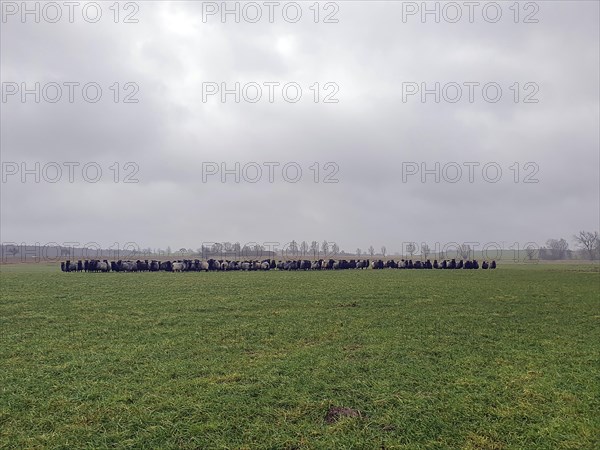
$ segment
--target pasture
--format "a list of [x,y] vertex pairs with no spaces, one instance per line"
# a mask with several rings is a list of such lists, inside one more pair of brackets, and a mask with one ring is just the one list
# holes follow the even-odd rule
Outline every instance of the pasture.
[[[600,328],[600,275],[597,264],[503,265],[494,271],[408,271],[390,270],[290,272],[143,273],[61,273],[58,266],[30,265],[2,265],[0,278],[0,448],[140,448],[342,448],[591,449],[600,447],[599,356]],[[328,423],[324,418],[331,407],[349,407],[360,414]]]

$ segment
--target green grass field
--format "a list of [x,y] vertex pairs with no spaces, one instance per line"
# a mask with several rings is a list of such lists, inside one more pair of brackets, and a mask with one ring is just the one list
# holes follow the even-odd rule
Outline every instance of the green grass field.
[[[2,266],[0,277],[0,448],[22,448],[353,448],[592,449],[600,447],[599,354],[600,330],[600,276],[597,265],[562,265],[502,266],[496,271],[384,271],[205,273],[64,274],[54,266],[24,265]],[[352,407],[361,414],[328,424],[324,419],[330,406]]]

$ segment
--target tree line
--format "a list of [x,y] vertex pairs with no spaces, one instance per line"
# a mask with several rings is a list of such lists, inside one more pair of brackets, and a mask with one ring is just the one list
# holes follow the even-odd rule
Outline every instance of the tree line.
[[[318,259],[319,258],[353,256],[360,258],[388,257],[387,246],[381,246],[377,252],[372,244],[364,251],[360,248],[356,249],[354,253],[342,250],[337,243],[325,241],[320,243],[315,240],[310,242],[293,240],[280,248],[275,248],[257,243],[241,244],[237,242],[228,242],[204,244],[195,250],[191,248],[183,248],[173,251],[170,246],[164,250],[157,248],[136,249],[130,248],[121,252],[121,256],[135,257],[141,255],[196,257],[208,259],[214,256],[237,258],[235,257],[274,257],[281,256]],[[529,261],[540,260],[560,260],[577,259],[600,260],[600,240],[598,231],[581,231],[577,234],[572,236],[572,241],[575,245],[575,249],[571,249],[567,240],[563,238],[552,238],[547,240],[544,246],[535,246],[531,244],[524,249],[525,257]],[[475,250],[468,244],[463,244],[449,252],[433,251],[426,242],[419,245],[413,242],[403,246],[403,255],[412,258],[416,256],[425,259],[431,258],[444,259],[450,257],[469,259],[475,256]],[[1,249],[2,256],[15,257],[25,250],[30,256],[36,253],[33,247],[23,249],[19,246],[2,244]],[[56,247],[57,255],[75,257],[76,253],[80,254],[86,249],[81,249],[77,252],[72,248]],[[105,255],[111,251],[107,250],[99,252]],[[396,252],[393,256],[401,256]]]
[[575,251],[569,248],[569,244],[564,238],[552,239],[547,240],[545,246],[538,249],[530,248],[526,249],[528,259],[534,259],[538,258],[544,260],[586,259],[592,260],[600,260],[600,237],[597,231],[592,232],[588,231],[581,231],[572,237],[576,247]]

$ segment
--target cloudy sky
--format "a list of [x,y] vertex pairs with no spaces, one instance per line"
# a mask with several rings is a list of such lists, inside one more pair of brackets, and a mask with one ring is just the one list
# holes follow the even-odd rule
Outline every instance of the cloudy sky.
[[222,16],[222,2],[122,2],[117,10],[108,2],[70,8],[62,3],[27,3],[33,13],[22,15],[21,2],[2,2],[1,34],[1,241],[6,243],[95,242],[104,247],[133,241],[141,247],[197,248],[204,242],[245,242],[334,241],[344,250],[386,245],[390,253],[399,250],[403,242],[543,243],[550,237],[570,237],[580,229],[595,230],[599,228],[599,3],[594,1],[557,2],[541,1],[510,9],[513,2],[485,3],[471,11],[465,3],[428,2],[430,10],[439,9],[439,23],[433,13],[422,16],[421,2],[320,2],[279,3],[271,10],[263,3],[228,2],[227,9],[239,8],[239,23],[234,13]]

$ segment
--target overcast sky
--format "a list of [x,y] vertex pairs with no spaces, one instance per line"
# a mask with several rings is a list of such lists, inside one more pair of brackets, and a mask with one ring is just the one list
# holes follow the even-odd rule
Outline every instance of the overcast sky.
[[[58,2],[63,16],[53,24],[57,8],[40,6],[39,24],[31,13],[22,20],[21,2],[2,2],[1,57],[2,98],[1,111],[1,241],[7,243],[96,242],[105,247],[132,241],[143,247],[198,248],[202,242],[245,242],[333,241],[346,251],[386,245],[390,253],[399,250],[402,242],[476,242],[539,242],[599,228],[599,2],[538,2],[518,11],[518,24],[510,2],[500,2],[502,17],[494,24],[495,7],[474,9],[471,24],[468,6],[458,2],[463,17],[453,24],[457,9],[440,2],[440,23],[430,14],[423,19],[407,2],[355,2],[321,3],[317,24],[311,2],[300,2],[301,17],[295,24],[296,6],[276,6],[270,24],[268,7],[261,2],[262,18],[252,24],[257,8],[240,3],[240,23],[233,16],[207,15],[222,2],[139,2],[120,9],[117,23],[110,2],[100,2],[102,17],[94,24],[95,9],[76,7],[70,24],[68,7]],[[240,82],[240,103],[233,96],[208,95],[210,89],[232,88]],[[406,95],[423,83],[428,90],[440,82],[440,103],[435,102],[435,93]],[[222,183],[221,163],[234,172],[240,162],[240,183],[231,172]],[[35,93],[21,97],[23,87],[34,91],[39,82],[40,103],[35,103]],[[102,97],[93,104],[94,86],[102,88]],[[262,98],[252,104],[257,84],[262,88]],[[89,102],[83,98],[82,85],[96,82],[87,91]],[[62,87],[62,98],[52,104],[57,92],[54,82]],[[76,163],[71,184],[66,163]],[[457,86],[462,86],[462,98],[453,104]],[[266,83],[274,81],[272,104]],[[74,82],[72,104],[66,83]],[[23,162],[32,172],[23,180]],[[431,171],[422,180],[422,162]],[[469,102],[469,83],[473,82],[473,102]],[[298,86],[303,96],[292,104]],[[494,104],[496,85],[503,91]],[[263,167],[257,183],[256,165]],[[281,86],[288,84],[287,101]],[[35,163],[40,163],[37,183]]]

